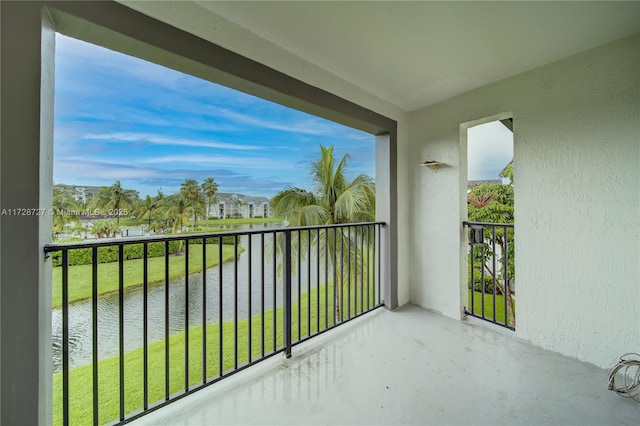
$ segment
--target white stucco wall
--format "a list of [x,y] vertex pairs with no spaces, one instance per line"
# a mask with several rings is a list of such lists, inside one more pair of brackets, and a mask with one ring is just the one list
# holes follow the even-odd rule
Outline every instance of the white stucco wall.
[[[411,114],[409,156],[414,162],[406,167],[410,172],[410,226],[420,238],[410,240],[410,262],[411,301],[453,317],[460,317],[466,294],[464,258],[466,251],[461,225],[466,213],[466,146],[460,124],[513,114],[514,127],[517,306],[516,311],[517,335],[538,345],[604,367],[610,367],[622,353],[633,351],[640,352],[640,152],[640,35],[636,35],[573,56],[540,68],[467,93]],[[439,160],[451,165],[436,173],[416,165],[423,160]]]
[[[404,164],[407,158],[408,128],[408,114],[396,106],[342,79],[322,68],[297,56],[273,43],[268,41],[245,29],[192,3],[185,2],[129,1],[118,1],[131,8],[196,35],[227,49],[275,69],[314,86],[320,88],[386,116],[398,122],[397,148],[398,164]],[[406,218],[407,210],[401,206],[407,206],[408,172],[399,168],[397,177],[398,215],[398,241],[406,240],[410,236]],[[398,306],[409,302],[408,268],[406,245],[400,244],[398,248]]]

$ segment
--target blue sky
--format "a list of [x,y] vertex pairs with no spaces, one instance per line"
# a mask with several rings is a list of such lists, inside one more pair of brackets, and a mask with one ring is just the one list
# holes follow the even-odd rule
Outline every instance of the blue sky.
[[[320,145],[334,145],[337,157],[349,152],[348,174],[350,179],[363,172],[375,178],[375,141],[372,135],[353,129],[151,63],[57,34],[56,62],[54,148],[54,183],[107,186],[119,179],[123,186],[139,191],[141,196],[156,195],[158,188],[166,194],[175,193],[185,179],[203,180],[212,176],[219,184],[219,191],[270,197],[290,185],[314,189],[309,173],[310,163],[318,158]],[[468,179],[497,179],[499,171],[513,158],[512,134],[498,122],[472,127],[468,132]]]
[[156,194],[160,187],[165,194],[175,193],[186,178],[201,180],[211,176],[220,184],[219,191],[271,197],[290,184],[312,190],[313,186],[309,173],[310,163],[318,158],[321,145],[335,145],[334,153],[339,157],[348,152],[351,158],[348,164],[349,178],[361,173],[375,177],[375,141],[372,135],[294,110],[154,64],[57,34],[56,62],[54,148],[54,183],[86,185],[110,185],[119,179],[124,187],[138,190],[141,196]]

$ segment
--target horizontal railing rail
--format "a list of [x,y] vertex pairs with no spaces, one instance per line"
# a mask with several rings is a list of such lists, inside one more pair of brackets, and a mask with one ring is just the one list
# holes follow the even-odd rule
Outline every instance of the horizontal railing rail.
[[273,234],[273,232],[290,231],[299,231],[313,229],[323,229],[344,228],[348,226],[385,226],[385,222],[361,222],[363,223],[345,224],[334,224],[310,226],[269,228],[253,230],[227,231],[220,231],[200,233],[177,234],[167,235],[155,235],[136,237],[131,237],[103,238],[96,240],[90,240],[74,242],[50,243],[44,245],[45,254],[66,249],[72,249],[111,246],[122,244],[128,245],[154,242],[196,240],[202,240],[202,238],[267,234]]
[[485,222],[463,221],[463,225],[468,226],[475,225],[485,227],[501,227],[514,228],[514,224],[512,223],[503,223]]
[[477,222],[466,221],[462,224],[467,230],[467,241],[469,245],[469,251],[467,264],[468,274],[468,305],[464,308],[467,315],[473,316],[510,329],[515,331],[515,276],[514,259],[515,255],[514,224]]
[[383,305],[381,285],[382,222],[363,223],[142,237],[49,244],[43,249],[53,265],[54,305],[53,331],[54,355],[54,424],[123,424],[280,353],[290,356],[293,347]]

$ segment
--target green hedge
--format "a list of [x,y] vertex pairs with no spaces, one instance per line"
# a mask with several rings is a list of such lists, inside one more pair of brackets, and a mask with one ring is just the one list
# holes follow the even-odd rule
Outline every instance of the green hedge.
[[[92,264],[92,248],[82,248],[69,250],[68,259],[69,266]],[[118,261],[119,250],[117,246],[108,246],[106,247],[98,247],[98,263],[108,263]],[[139,259],[143,257],[143,244],[130,244],[124,246],[124,260]],[[148,244],[148,257],[155,257],[164,256],[164,242],[153,242]],[[52,255],[52,263],[54,267],[60,266],[62,262],[62,252],[54,252]],[[169,254],[175,254],[180,248],[180,241],[171,241],[169,244]]]
[[[92,264],[92,248],[82,248],[69,250],[68,259],[69,266]],[[108,263],[118,261],[118,246],[98,247],[98,263]],[[141,259],[143,256],[143,244],[128,244],[124,246],[124,260]],[[148,244],[148,258],[164,256],[164,242],[152,242]],[[52,253],[52,265],[55,267],[62,265],[62,251]],[[179,251],[183,241],[169,241],[169,253],[173,254]],[[234,236],[224,236],[222,239],[223,244],[234,244]],[[207,244],[218,244],[219,237],[211,237],[207,239]],[[202,245],[202,239],[194,239],[189,241],[189,245],[198,244]]]
[[[473,273],[473,287],[474,291],[481,292],[482,290],[482,278],[481,265],[476,263]],[[489,293],[493,293],[493,278],[490,274],[485,271],[485,279],[484,288],[485,292]],[[498,278],[497,283],[498,283],[497,292],[499,294],[501,294],[500,287],[504,282],[503,278]],[[468,288],[472,288],[470,284],[468,284]]]
[[[234,236],[227,235],[222,237],[222,242],[223,244],[232,245],[234,244]],[[209,244],[218,244],[219,241],[218,241],[220,237],[210,237],[206,239],[206,243]],[[202,239],[193,239],[189,241],[190,245],[197,244],[201,245],[202,243]],[[238,243],[240,243],[240,238],[238,238]]]

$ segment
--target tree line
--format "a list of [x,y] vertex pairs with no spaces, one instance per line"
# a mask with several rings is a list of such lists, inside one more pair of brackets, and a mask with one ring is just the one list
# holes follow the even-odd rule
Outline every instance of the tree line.
[[[187,179],[182,183],[178,192],[170,195],[165,195],[160,189],[154,197],[148,195],[141,200],[138,192],[132,189],[123,188],[120,181],[116,181],[113,185],[101,187],[99,191],[84,203],[80,199],[80,192],[72,186],[58,184],[53,187],[53,235],[63,233],[65,225],[73,222],[79,225],[79,216],[86,212],[103,212],[102,216],[111,216],[112,220],[96,220],[93,224],[93,233],[98,237],[114,237],[120,229],[120,217],[125,216],[134,216],[147,221],[147,228],[158,233],[183,231],[184,227],[192,223],[197,228],[199,219],[210,216],[212,204],[216,201],[216,194],[218,190],[218,183],[210,176],[201,183],[194,179]],[[205,227],[209,227],[208,220]]]
[[[372,177],[361,173],[353,179],[348,179],[347,168],[349,154],[345,154],[338,160],[334,155],[334,146],[327,147],[320,145],[320,157],[309,166],[315,187],[308,189],[292,186],[286,187],[272,198],[270,204],[273,215],[284,218],[287,226],[306,226],[370,222],[375,221],[375,183]],[[137,191],[123,188],[119,180],[110,186],[102,187],[83,207],[79,200],[79,192],[69,185],[54,185],[53,207],[56,214],[83,209],[97,209],[112,210],[115,214],[113,220],[98,220],[93,222],[93,232],[99,237],[114,237],[118,231],[122,212],[126,209],[127,215],[146,220],[148,228],[158,233],[182,231],[185,226],[192,223],[197,228],[199,218],[210,216],[211,206],[216,200],[218,185],[213,178],[207,178],[200,185],[195,179],[186,179],[176,194],[166,195],[159,190],[155,197],[147,196],[141,200]],[[369,267],[364,267],[374,255],[374,226],[367,226],[367,240],[363,236],[364,228],[359,232],[349,227],[337,228],[332,232],[300,232],[295,234],[301,244],[293,244],[292,250],[319,245],[318,256],[322,253],[340,253],[338,258],[329,255],[327,259],[329,269],[339,278],[333,282],[335,303],[344,298],[345,292],[356,291],[358,283],[352,281],[355,276],[361,277],[361,285],[366,285],[368,292],[371,285]],[[78,222],[77,215],[54,214],[54,233],[61,232],[65,224],[74,221]],[[277,251],[283,251],[281,233],[276,240]],[[341,318],[341,312],[337,307],[336,318]],[[298,253],[291,253],[294,259]]]

